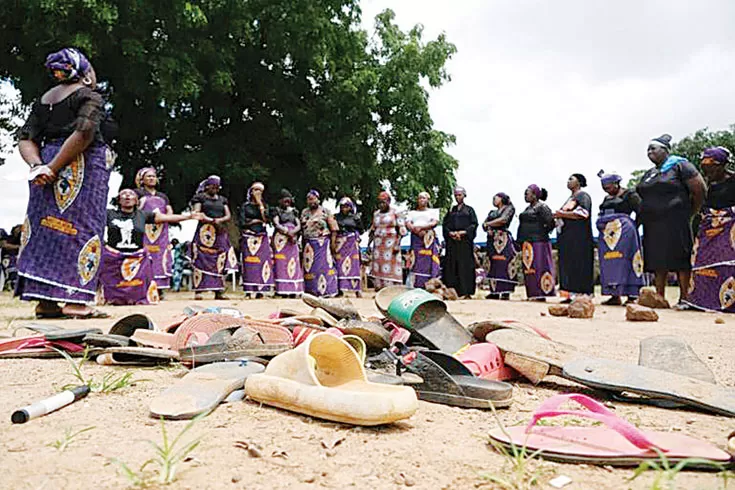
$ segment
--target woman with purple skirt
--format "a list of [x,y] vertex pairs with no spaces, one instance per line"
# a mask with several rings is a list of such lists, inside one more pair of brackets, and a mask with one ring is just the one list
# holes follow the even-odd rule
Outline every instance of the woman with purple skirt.
[[230,242],[226,223],[231,219],[231,215],[227,199],[219,194],[221,180],[219,176],[212,175],[200,183],[196,193],[191,202],[194,213],[203,213],[205,218],[199,223],[191,244],[191,256],[193,268],[192,281],[195,294],[195,300],[201,300],[203,291],[214,291],[216,300],[225,300],[225,273],[237,269],[237,258]]
[[517,266],[516,257],[517,253],[512,235],[508,230],[516,211],[508,195],[502,192],[493,196],[493,203],[496,208],[489,213],[483,224],[483,228],[487,233],[487,249],[486,256],[488,264],[485,268],[491,292],[485,299],[497,299],[508,300],[517,283]]
[[338,280],[338,288],[341,294],[347,292],[355,292],[356,297],[361,297],[361,260],[359,244],[361,231],[361,218],[353,201],[348,197],[343,197],[339,202],[340,212],[335,217],[338,229],[332,235],[332,244],[336,265]]
[[336,296],[338,292],[337,274],[333,259],[331,247],[331,234],[337,230],[337,224],[331,212],[321,206],[319,192],[311,189],[307,195],[307,208],[302,211],[301,220],[304,240],[303,255],[303,260],[305,291],[315,296],[328,297]]
[[[145,224],[144,245],[152,260],[153,276],[158,287],[161,298],[163,297],[163,290],[170,288],[173,260],[172,251],[170,243],[168,222]],[[168,198],[165,194],[157,190],[158,180],[156,169],[146,166],[138,171],[135,178],[136,190],[139,200],[138,206],[140,211],[172,215],[173,211]]]
[[717,311],[735,313],[735,174],[726,167],[731,159],[731,152],[722,146],[704,149],[701,160],[701,166],[709,187],[701,213],[701,222],[699,226],[692,257],[692,279],[686,302],[689,306],[706,311]]
[[269,237],[266,231],[266,225],[268,221],[268,207],[264,204],[262,195],[265,188],[261,182],[255,182],[249,188],[245,203],[241,206],[238,218],[241,234],[240,242],[241,256],[241,278],[246,297],[253,296],[257,298],[262,298],[264,293],[272,293],[274,288],[273,260]]
[[643,262],[640,239],[635,221],[631,217],[631,213],[639,213],[641,200],[634,190],[623,189],[620,185],[622,178],[616,174],[605,174],[602,170],[598,175],[601,179],[603,189],[607,193],[600,207],[600,211],[596,225],[599,231],[598,246],[600,269],[600,280],[603,295],[612,296],[601,304],[608,305],[622,305],[621,296],[627,296],[627,302],[635,302],[638,296],[640,287],[644,285],[643,272]]
[[115,158],[101,131],[105,120],[104,101],[95,90],[97,81],[95,71],[86,57],[76,49],[66,48],[48,56],[45,64],[56,84],[32,105],[29,117],[19,132],[19,150],[22,158],[31,168],[29,202],[23,228],[18,261],[18,281],[15,292],[22,300],[39,302],[35,311],[38,318],[76,317],[87,318],[105,315],[88,306],[95,298],[102,255],[109,176]]
[[274,273],[276,294],[280,296],[295,297],[301,295],[304,291],[304,282],[298,243],[298,239],[301,229],[298,212],[293,206],[294,200],[292,194],[286,189],[282,189],[278,207],[273,212],[272,220],[275,230],[272,241],[274,264]]
[[529,205],[519,216],[520,223],[516,239],[521,246],[522,261],[527,299],[537,301],[545,301],[546,297],[555,296],[555,268],[549,234],[556,226],[550,209],[544,202],[548,195],[546,190],[533,184],[525,190],[525,200]]
[[440,277],[441,271],[439,249],[439,242],[434,229],[439,223],[437,210],[429,209],[430,196],[428,192],[419,192],[416,209],[411,211],[407,214],[406,227],[411,234],[411,246],[407,256],[406,267],[409,271],[408,284],[418,288],[424,288],[426,282],[431,279]]

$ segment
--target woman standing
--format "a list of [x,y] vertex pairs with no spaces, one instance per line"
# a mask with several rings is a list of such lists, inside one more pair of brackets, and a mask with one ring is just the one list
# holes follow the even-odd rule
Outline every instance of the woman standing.
[[612,296],[602,304],[609,305],[621,305],[621,296],[628,296],[628,302],[633,302],[637,299],[639,290],[643,283],[643,263],[640,240],[636,224],[630,216],[634,212],[638,215],[640,208],[640,198],[634,190],[623,189],[620,185],[622,178],[616,174],[606,174],[602,171],[597,175],[601,177],[602,188],[607,193],[600,207],[600,213],[596,224],[599,232],[598,245],[602,294]]
[[[145,225],[144,245],[152,260],[153,275],[162,298],[164,289],[169,289],[172,273],[172,251],[169,239],[169,226],[167,222],[151,223]],[[172,215],[173,211],[168,198],[165,194],[157,190],[158,180],[156,170],[151,167],[146,167],[139,170],[135,178],[136,192],[139,199],[138,207],[140,211]]]
[[118,195],[118,210],[107,210],[107,242],[103,253],[100,277],[102,303],[117,305],[142,305],[158,303],[159,297],[157,282],[154,276],[153,257],[145,246],[145,238],[149,224],[177,223],[191,219],[202,219],[203,217],[199,212],[189,216],[139,210],[139,201],[137,192],[130,189],[122,189]]
[[29,202],[24,222],[18,262],[18,281],[14,294],[27,301],[39,301],[35,311],[37,317],[63,317],[87,318],[104,315],[86,305],[94,301],[98,282],[98,273],[102,255],[109,175],[115,157],[103,138],[99,127],[104,117],[103,98],[94,91],[97,82],[95,71],[86,57],[76,49],[66,48],[48,56],[45,64],[56,84],[32,105],[29,117],[19,132],[19,149],[21,156],[31,169]]
[[294,201],[291,193],[286,189],[282,189],[278,207],[274,210],[272,219],[275,230],[272,243],[274,256],[274,270],[276,294],[284,296],[297,296],[304,292],[304,285],[303,272],[300,259],[298,243],[298,236],[301,230],[298,212],[293,206]]
[[331,212],[321,206],[319,192],[311,189],[307,195],[307,208],[302,211],[301,220],[304,239],[303,256],[304,279],[306,292],[317,296],[328,297],[336,296],[338,292],[337,275],[331,249],[331,234],[337,230],[337,224]]
[[570,297],[564,302],[571,302],[576,294],[593,295],[594,267],[594,247],[591,224],[591,197],[581,189],[587,185],[586,177],[581,174],[573,174],[568,178],[567,187],[572,193],[560,210],[556,211],[553,216],[557,220],[560,280],[560,289],[570,293]]
[[675,309],[687,309],[686,301],[691,275],[691,264],[692,244],[691,218],[699,212],[705,197],[706,188],[703,178],[692,164],[680,156],[670,155],[671,147],[671,136],[666,134],[652,140],[648,145],[647,156],[655,166],[644,174],[637,188],[638,193],[642,199],[640,217],[644,232],[643,241],[644,263],[645,271],[654,273],[656,290],[659,294],[664,295],[668,272],[673,270],[677,273],[680,291],[680,299]]
[[735,174],[726,168],[731,159],[730,151],[722,147],[713,147],[705,149],[701,157],[701,167],[706,177],[709,188],[701,213],[702,217],[694,247],[692,262],[693,277],[687,299],[688,304],[702,310],[731,312],[735,312]]
[[200,222],[196,230],[191,246],[193,273],[192,280],[195,293],[195,300],[201,300],[203,291],[214,291],[216,300],[224,300],[225,283],[224,279],[226,271],[236,270],[237,262],[234,250],[231,246],[226,223],[230,221],[231,215],[227,199],[219,194],[221,186],[220,176],[212,175],[200,183],[196,193],[191,202],[194,212],[204,214],[205,219]]
[[483,224],[483,228],[487,233],[487,242],[486,259],[489,264],[486,268],[491,292],[486,299],[499,299],[508,300],[516,285],[517,266],[515,260],[517,253],[512,235],[508,230],[515,213],[515,209],[508,195],[502,192],[493,196],[493,205],[497,208],[489,213]]
[[270,293],[274,290],[273,258],[269,239],[266,230],[269,215],[267,206],[264,204],[262,195],[265,188],[261,182],[255,182],[250,186],[245,201],[240,209],[238,223],[241,230],[240,246],[241,252],[241,280],[246,296],[255,295],[256,298],[261,298],[264,293]]
[[475,270],[474,241],[476,234],[478,222],[474,209],[464,203],[466,196],[466,190],[459,186],[454,189],[454,196],[456,203],[445,216],[443,222],[443,233],[446,246],[446,251],[443,275],[443,281],[446,286],[455,289],[459,297],[470,299],[474,294],[476,289]]
[[404,219],[391,204],[391,195],[383,190],[378,196],[378,208],[374,213],[370,233],[370,241],[372,245],[372,256],[371,273],[376,291],[388,286],[403,284],[403,272],[400,240],[407,232],[405,226]]
[[436,236],[435,229],[438,224],[438,212],[429,208],[430,196],[428,192],[421,192],[418,196],[416,209],[409,212],[406,223],[407,228],[411,234],[411,248],[408,255],[406,267],[410,270],[409,283],[415,288],[423,288],[428,280],[439,277],[441,272],[439,249],[439,242]]
[[339,202],[339,212],[335,217],[338,229],[332,235],[332,242],[333,252],[336,262],[338,281],[338,286],[340,293],[354,291],[357,297],[361,297],[361,277],[360,273],[361,261],[359,244],[361,231],[361,218],[353,201],[348,197],[343,197]]
[[519,216],[518,241],[521,245],[522,260],[527,298],[530,300],[545,301],[546,297],[555,296],[555,268],[549,234],[554,228],[554,219],[550,209],[543,201],[547,200],[548,195],[546,190],[532,183],[526,190],[524,196],[525,200],[529,205]]

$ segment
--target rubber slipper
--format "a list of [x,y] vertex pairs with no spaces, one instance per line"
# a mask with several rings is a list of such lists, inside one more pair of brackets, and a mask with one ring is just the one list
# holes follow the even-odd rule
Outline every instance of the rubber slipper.
[[530,325],[514,320],[483,320],[470,324],[467,328],[476,340],[482,342],[486,341],[487,334],[493,331],[501,329],[516,329],[528,333],[537,335],[550,340],[550,338],[546,332],[534,326]]
[[327,333],[321,333],[310,337],[301,345],[276,357],[270,361],[264,373],[249,376],[245,384],[246,395],[253,400],[287,410],[328,420],[350,424],[370,426],[390,423],[410,417],[416,411],[418,404],[415,391],[409,387],[380,384],[367,381],[365,371],[354,349],[342,339]]
[[130,337],[134,334],[137,329],[142,329],[155,330],[155,326],[152,320],[147,315],[141,314],[131,314],[120,319],[110,329],[109,334]]
[[513,379],[518,377],[519,373],[511,367],[505,365],[502,354],[497,346],[491,343],[483,342],[469,346],[458,354],[457,358],[476,376],[483,379],[501,381]]
[[[689,469],[698,468],[712,470],[712,463],[726,465],[731,463],[731,455],[709,443],[675,432],[643,431],[622,419],[598,402],[582,394],[564,394],[551,397],[538,408],[527,426],[493,429],[489,437],[504,447],[525,447],[529,453],[538,453],[539,457],[553,461],[611,466],[637,466],[645,460],[658,461],[663,453],[670,464],[674,464],[685,459],[695,458],[685,467]],[[541,426],[537,423],[548,418],[567,415],[603,423],[599,426]],[[560,405],[568,401],[576,401],[588,410],[559,410]]]
[[324,326],[329,327],[333,327],[337,328],[339,321],[333,316],[325,310],[320,308],[316,308],[311,311],[309,316],[317,318],[321,321]]
[[564,365],[563,374],[565,378],[595,388],[618,392],[630,392],[650,398],[664,398],[719,414],[735,417],[735,389],[708,383],[695,378],[683,376],[668,372],[612,360],[596,359],[579,359]]
[[245,325],[245,320],[226,315],[211,313],[201,313],[190,317],[177,328],[172,346],[174,350],[180,350],[185,348],[190,345],[189,338],[196,333],[201,333],[206,335],[204,342],[198,341],[199,344],[204,343],[215,332],[223,329],[240,327]]
[[716,384],[715,376],[707,366],[696,354],[688,343],[679,337],[667,335],[647,337],[640,341],[639,360],[639,365],[644,366],[698,379],[709,383]]
[[368,348],[380,350],[389,346],[391,341],[390,333],[381,325],[383,324],[359,320],[350,319],[348,320],[341,320],[338,325],[338,328],[348,335],[354,335],[364,340]]
[[142,347],[112,347],[104,350],[96,357],[96,362],[101,365],[150,365],[167,364],[171,362],[179,360],[179,356],[178,352],[154,348]]
[[149,347],[165,349],[172,349],[175,336],[173,333],[168,333],[145,329],[136,329],[132,336],[131,336],[129,340],[142,347]]
[[320,308],[327,312],[334,317],[338,319],[355,319],[359,320],[361,317],[355,305],[348,298],[322,298],[306,293],[301,296],[302,301],[313,308]]
[[422,289],[407,289],[402,286],[393,286],[383,289],[376,295],[375,302],[376,306],[390,318],[400,325],[409,329],[418,342],[432,349],[454,353],[472,342],[472,335],[448,312],[446,303],[430,293]]
[[130,345],[130,338],[121,335],[101,334],[87,334],[84,338],[83,343],[89,346],[102,348],[113,347],[126,347]]
[[32,335],[30,336],[18,337],[0,340],[0,358],[54,358],[64,356],[58,351],[63,351],[70,355],[80,355],[84,352],[84,347],[72,342],[62,340],[50,341],[43,335]]
[[438,351],[413,351],[403,356],[403,361],[407,369],[421,377],[424,382],[415,386],[419,399],[430,402],[462,407],[486,409],[508,407],[512,400],[512,385],[499,381],[486,380],[476,377],[467,366],[451,355]]
[[266,342],[262,334],[256,330],[246,327],[240,327],[230,334],[231,329],[221,330],[214,333],[207,343],[188,347],[180,350],[180,358],[183,363],[200,364],[224,361],[230,361],[245,357],[273,357],[292,348],[291,342],[273,343]]
[[249,375],[263,372],[265,368],[262,364],[246,361],[237,362],[220,362],[199,367],[191,371],[173,385],[165,390],[150,403],[150,416],[174,420],[190,419],[200,415],[207,414],[213,410],[234,391],[243,388],[245,381]]
[[94,308],[90,308],[89,313],[77,313],[66,309],[66,305],[61,311],[64,316],[62,317],[67,318],[80,320],[89,319],[101,319],[108,318],[111,316],[109,314],[101,310]]

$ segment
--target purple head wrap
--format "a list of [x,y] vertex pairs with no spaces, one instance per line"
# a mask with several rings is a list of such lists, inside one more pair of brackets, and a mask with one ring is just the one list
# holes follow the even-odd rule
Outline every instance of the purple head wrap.
[[541,195],[542,195],[541,188],[538,186],[534,184],[532,184],[527,187],[536,195],[536,197],[540,199]]
[[597,175],[601,180],[601,184],[604,185],[615,183],[618,183],[622,181],[622,177],[615,173],[606,173],[602,170],[600,170]]
[[263,183],[259,182],[255,181],[257,182],[252,183],[247,192],[246,200],[249,202],[252,200],[252,195],[254,190],[259,189],[260,191],[264,191],[265,187]]
[[78,50],[74,48],[65,48],[53,53],[49,54],[46,59],[45,66],[49,71],[54,79],[61,83],[72,82],[77,80],[84,76],[90,69],[91,65],[88,59]]
[[214,185],[221,186],[221,180],[219,176],[215,175],[210,175],[209,177],[199,183],[196,194],[204,192],[205,188],[210,185]]
[[144,183],[144,178],[147,173],[152,172],[156,175],[156,171],[155,168],[151,167],[146,167],[139,169],[139,170],[136,175],[135,179],[135,183],[136,187],[140,188],[143,187]]
[[317,198],[318,199],[320,199],[320,194],[317,190],[313,189],[311,189],[307,194],[307,198],[311,196],[313,196]]
[[346,205],[350,207],[352,213],[356,213],[357,209],[355,204],[350,198],[345,196],[339,201],[339,205],[340,207],[344,205]]
[[[717,163],[723,165],[727,164],[730,160],[731,154],[729,150],[723,147],[719,146],[720,147],[711,147],[704,150],[701,155],[702,163],[707,164]],[[705,162],[706,159],[709,159],[709,162]]]

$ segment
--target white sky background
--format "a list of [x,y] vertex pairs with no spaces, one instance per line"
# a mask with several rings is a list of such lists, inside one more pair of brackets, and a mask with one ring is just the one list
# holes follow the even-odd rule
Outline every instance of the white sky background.
[[[524,207],[523,190],[532,182],[548,189],[551,209],[558,209],[567,197],[566,180],[571,173],[580,172],[587,176],[595,210],[604,197],[595,174],[601,169],[619,171],[626,181],[631,171],[649,166],[645,153],[649,139],[667,131],[677,140],[701,128],[722,129],[735,122],[735,62],[734,2],[730,0],[615,0],[460,0],[453,2],[434,0],[362,0],[364,25],[372,31],[374,14],[392,7],[403,30],[421,22],[425,28],[425,40],[444,32],[459,50],[447,66],[453,81],[431,94],[430,108],[437,128],[457,135],[457,145],[449,150],[460,162],[457,179],[468,191],[468,203],[474,207],[481,221],[491,207],[492,194],[501,191],[510,194],[519,214]],[[0,170],[0,227],[7,228],[23,220],[27,196],[24,167],[16,152]]]

